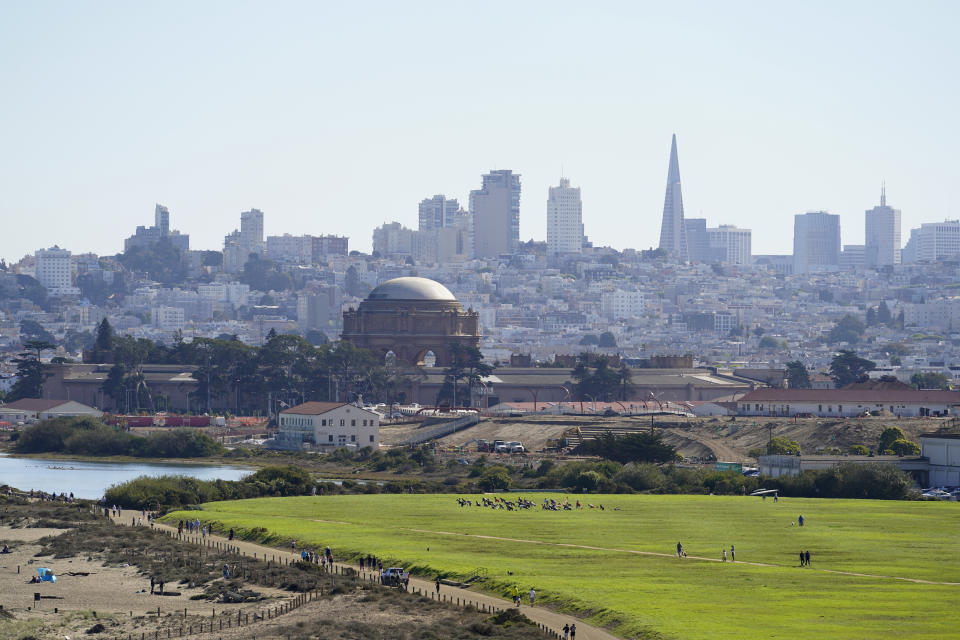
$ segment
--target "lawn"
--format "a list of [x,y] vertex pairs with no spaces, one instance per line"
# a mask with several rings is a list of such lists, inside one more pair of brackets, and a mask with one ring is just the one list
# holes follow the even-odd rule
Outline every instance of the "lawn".
[[[487,570],[486,590],[502,594],[514,581],[524,590],[535,587],[540,600],[609,628],[622,637],[714,639],[760,636],[771,638],[960,638],[952,612],[960,598],[960,585],[922,584],[880,575],[960,584],[960,505],[955,503],[797,499],[765,500],[744,497],[594,495],[580,498],[606,508],[553,512],[537,508],[516,512],[459,506],[452,495],[354,495],[318,497],[268,498],[206,504],[201,518],[235,528],[242,534],[263,526],[276,544],[296,538],[298,546],[331,547],[339,557],[370,553],[430,575],[470,576],[479,567]],[[735,544],[737,564],[698,560],[695,556],[717,558]],[[799,568],[797,556],[801,549],[811,550],[812,568]],[[675,558],[676,542],[681,540],[690,558]],[[179,512],[168,516],[173,521],[198,512]],[[546,495],[533,493],[528,497],[539,503]],[[795,525],[799,514],[805,517],[805,527]],[[871,574],[867,578],[832,571]]]

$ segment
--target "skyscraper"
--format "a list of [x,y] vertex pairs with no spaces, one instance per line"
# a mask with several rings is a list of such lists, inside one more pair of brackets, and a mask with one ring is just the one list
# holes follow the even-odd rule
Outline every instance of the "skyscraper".
[[457,199],[446,199],[444,195],[440,194],[423,200],[419,206],[419,230],[422,231],[441,228],[445,228],[454,226],[460,207]]
[[257,209],[253,209],[241,213],[240,242],[243,249],[248,253],[255,253],[260,254],[265,251],[264,232],[264,216],[263,212]]
[[659,247],[666,250],[672,257],[684,262],[689,261],[689,255],[684,223],[684,216],[676,138],[674,133],[672,141],[662,221]]
[[569,254],[581,254],[584,234],[582,219],[582,205],[579,187],[570,187],[570,181],[566,178],[561,178],[558,187],[549,187],[549,194],[547,204],[547,247],[549,256],[555,256]]
[[752,265],[752,250],[751,246],[752,234],[751,229],[742,229],[732,225],[720,225],[719,227],[706,229],[709,249],[714,255],[718,255],[720,262],[737,265]]
[[472,218],[474,256],[480,258],[492,258],[501,255],[514,253],[519,243],[519,211],[521,184],[519,174],[515,174],[510,170],[494,170],[482,177],[482,189],[470,191],[470,214]]
[[35,279],[52,294],[65,293],[70,292],[72,276],[71,252],[55,246],[48,249],[40,249],[35,251]]
[[160,204],[156,204],[155,211],[155,225],[159,230],[161,236],[169,236],[169,220],[170,216],[168,208]]
[[901,263],[901,211],[886,205],[885,184],[882,188],[880,205],[865,212],[865,254],[866,266],[874,268],[896,265]]
[[794,236],[794,274],[828,271],[838,271],[840,263],[840,249],[841,241],[839,216],[821,211],[795,215]]

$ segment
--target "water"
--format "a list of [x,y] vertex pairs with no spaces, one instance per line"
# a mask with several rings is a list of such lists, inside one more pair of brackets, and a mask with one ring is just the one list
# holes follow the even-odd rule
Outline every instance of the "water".
[[99,499],[109,486],[127,481],[140,476],[185,475],[204,480],[238,480],[252,472],[249,468],[221,465],[214,466],[135,462],[96,462],[33,458],[23,458],[0,454],[0,485],[6,484],[21,490],[37,490],[52,493],[71,492],[78,498]]

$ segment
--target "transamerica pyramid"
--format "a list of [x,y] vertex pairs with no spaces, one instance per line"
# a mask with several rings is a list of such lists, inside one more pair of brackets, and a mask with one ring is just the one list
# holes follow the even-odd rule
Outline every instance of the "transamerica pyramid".
[[659,247],[666,250],[670,256],[683,262],[689,261],[688,245],[685,230],[681,186],[677,148],[676,136],[674,133],[672,141],[664,205],[662,218],[660,240]]

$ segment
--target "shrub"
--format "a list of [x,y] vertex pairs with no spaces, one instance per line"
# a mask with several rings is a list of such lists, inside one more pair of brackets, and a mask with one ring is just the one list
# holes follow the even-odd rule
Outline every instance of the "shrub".
[[849,453],[852,455],[869,455],[869,449],[864,445],[859,444],[853,445],[849,448]]

